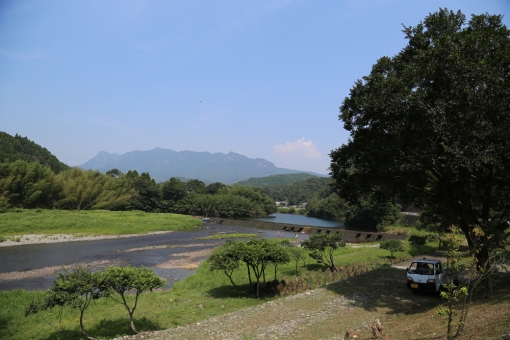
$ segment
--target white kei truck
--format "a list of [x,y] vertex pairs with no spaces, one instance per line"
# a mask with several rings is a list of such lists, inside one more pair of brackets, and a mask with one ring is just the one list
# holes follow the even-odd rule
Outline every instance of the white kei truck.
[[[422,259],[418,259],[413,261],[407,270],[407,288],[412,290],[412,292],[416,294],[419,292],[428,292],[435,293],[439,295],[442,289],[444,284],[447,284],[450,276],[450,273],[445,269],[441,260],[436,260],[424,258]],[[454,277],[453,283],[457,285],[459,281]]]

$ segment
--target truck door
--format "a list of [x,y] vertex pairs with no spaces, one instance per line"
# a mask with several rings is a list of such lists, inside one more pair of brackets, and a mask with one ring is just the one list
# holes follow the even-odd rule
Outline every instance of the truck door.
[[443,283],[445,283],[444,280],[444,274],[442,268],[441,263],[436,263],[435,266],[435,271],[436,287],[436,291],[439,291],[440,288]]

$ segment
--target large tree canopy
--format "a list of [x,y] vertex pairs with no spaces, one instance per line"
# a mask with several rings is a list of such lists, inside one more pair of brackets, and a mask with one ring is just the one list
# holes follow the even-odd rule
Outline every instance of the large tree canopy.
[[510,212],[510,31],[501,23],[502,15],[474,15],[468,22],[462,13],[442,9],[426,17],[417,27],[403,27],[409,44],[395,57],[383,57],[374,65],[370,74],[357,81],[342,104],[340,118],[351,135],[348,143],[331,152],[331,173],[341,196],[353,203],[366,196],[374,197],[382,201],[398,196],[408,201],[414,201],[418,206],[432,214],[442,223],[458,225],[465,234],[472,249],[477,252],[479,260],[485,259],[492,246],[500,246],[508,236],[508,224]]

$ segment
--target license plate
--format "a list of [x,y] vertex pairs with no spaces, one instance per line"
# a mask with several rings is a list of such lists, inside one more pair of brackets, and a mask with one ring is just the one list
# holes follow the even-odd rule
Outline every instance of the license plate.
[[411,288],[416,289],[418,289],[418,284],[414,283],[412,283],[411,286]]

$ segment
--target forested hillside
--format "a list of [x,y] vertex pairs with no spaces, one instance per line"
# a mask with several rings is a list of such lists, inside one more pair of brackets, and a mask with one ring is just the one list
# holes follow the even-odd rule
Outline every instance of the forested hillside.
[[288,185],[304,181],[310,178],[318,177],[312,174],[304,173],[299,173],[297,174],[282,174],[274,175],[263,177],[251,178],[247,180],[239,182],[235,184],[251,187],[257,187],[262,188],[275,186],[282,185]]
[[23,160],[31,162],[37,162],[41,164],[49,166],[53,172],[58,173],[69,168],[70,167],[61,162],[45,148],[28,139],[27,137],[22,137],[17,134],[14,137],[8,134],[0,131],[0,162],[12,162],[16,160]]
[[302,203],[307,203],[305,211],[306,215],[321,218],[332,220],[344,220],[346,207],[344,201],[334,193],[331,185],[332,179],[328,177],[319,177],[302,173],[304,174],[297,174],[279,175],[260,178],[253,178],[247,181],[239,182],[238,185],[258,187],[265,193],[275,201],[284,201],[289,203],[289,205],[298,205]]
[[97,171],[75,168],[62,171],[57,174],[48,167],[37,162],[18,161],[0,164],[0,212],[13,208],[36,208],[78,210],[102,209],[111,210],[140,210],[148,212],[171,212],[194,215],[229,217],[252,217],[265,216],[275,211],[275,203],[259,189],[237,186],[227,186],[221,183],[214,183],[208,186],[198,180],[191,180],[187,182],[174,178],[159,184],[147,173],[140,174],[136,171],[129,171],[125,174],[115,169],[103,174]]
[[[313,176],[307,179],[289,184],[282,184],[271,186],[262,186],[261,189],[276,201],[285,201],[292,205],[298,205],[298,204],[310,201],[313,197],[320,196],[322,197],[327,196],[332,192],[330,185],[332,182],[331,178],[327,177],[319,177]],[[268,179],[266,177],[260,180]]]
[[285,212],[305,214],[309,216],[332,220],[344,221],[345,227],[358,230],[369,230],[384,229],[386,226],[396,222],[400,216],[400,206],[391,201],[386,204],[380,204],[368,199],[363,199],[357,204],[347,204],[334,190],[332,184],[333,180],[329,177],[319,177],[313,176],[297,182],[289,184],[269,185],[282,181],[286,181],[288,176],[291,179],[298,179],[302,175],[308,176],[305,174],[300,174],[296,175],[283,175],[252,179],[238,184],[248,182],[253,185],[259,184],[262,190],[275,201],[285,201],[291,206],[306,203],[306,208],[303,210],[297,210],[293,208],[287,209],[284,208],[279,211]]
[[0,131],[0,213],[15,208],[31,209],[36,208],[52,209],[81,210],[103,209],[108,210],[141,210],[147,212],[172,212],[193,215],[228,217],[255,217],[266,216],[275,211],[275,202],[259,189],[237,186],[228,186],[218,182],[208,185],[196,179],[185,182],[175,177],[159,184],[146,172],[139,173],[135,170],[128,170],[125,174],[116,168],[102,173],[98,171],[70,168],[61,162],[46,149],[24,137],[17,135],[13,137],[6,133]]

